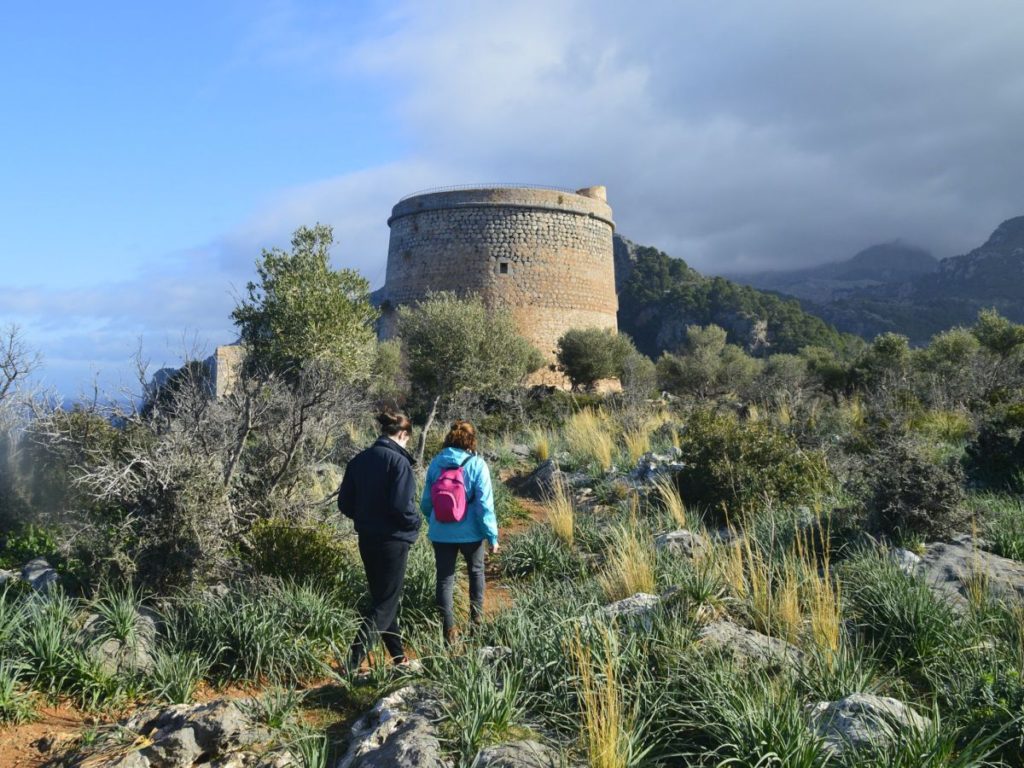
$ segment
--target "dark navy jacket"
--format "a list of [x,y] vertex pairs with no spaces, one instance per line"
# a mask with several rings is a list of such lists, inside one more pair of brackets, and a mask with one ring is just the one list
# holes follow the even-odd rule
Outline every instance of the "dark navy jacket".
[[358,535],[380,540],[394,539],[412,543],[416,540],[423,518],[416,506],[416,484],[412,468],[413,460],[410,454],[390,438],[380,437],[371,447],[361,452],[348,462],[338,497],[338,507],[342,514],[353,519]]

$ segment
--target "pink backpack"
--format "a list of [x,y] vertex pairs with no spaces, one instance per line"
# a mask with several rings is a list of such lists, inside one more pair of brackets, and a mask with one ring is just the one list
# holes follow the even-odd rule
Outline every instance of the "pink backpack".
[[474,455],[470,454],[460,465],[443,469],[438,477],[431,486],[430,492],[435,520],[440,523],[455,523],[460,522],[464,519],[467,507],[467,496],[463,468]]

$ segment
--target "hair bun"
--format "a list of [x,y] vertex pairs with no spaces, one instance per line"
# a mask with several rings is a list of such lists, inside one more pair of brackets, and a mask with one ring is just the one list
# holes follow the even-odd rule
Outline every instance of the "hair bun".
[[385,410],[376,415],[376,420],[380,426],[382,433],[389,435],[394,435],[402,431],[411,431],[412,426],[410,420],[406,414],[389,410]]

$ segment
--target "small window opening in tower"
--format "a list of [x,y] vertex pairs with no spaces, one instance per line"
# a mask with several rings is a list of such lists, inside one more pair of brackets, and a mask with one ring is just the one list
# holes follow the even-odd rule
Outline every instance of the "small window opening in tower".
[[500,274],[509,274],[509,262],[500,262],[499,266],[499,270]]

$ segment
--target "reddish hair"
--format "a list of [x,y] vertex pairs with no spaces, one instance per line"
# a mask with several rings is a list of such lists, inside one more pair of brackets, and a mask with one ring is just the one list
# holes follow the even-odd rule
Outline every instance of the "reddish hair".
[[477,447],[477,438],[475,429],[470,422],[463,420],[457,420],[452,425],[444,441],[444,447],[453,447],[476,453]]

